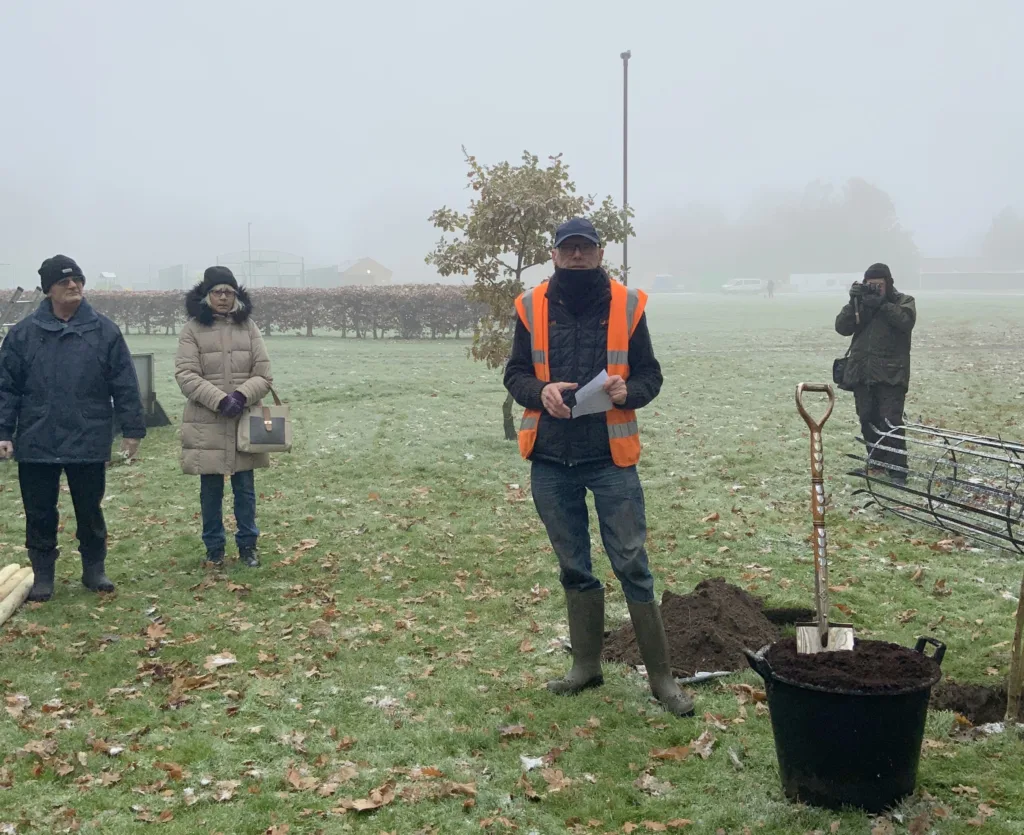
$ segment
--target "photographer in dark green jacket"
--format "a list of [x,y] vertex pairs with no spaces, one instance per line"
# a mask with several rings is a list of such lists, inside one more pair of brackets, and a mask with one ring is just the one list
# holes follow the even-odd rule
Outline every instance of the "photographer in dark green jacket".
[[850,300],[836,317],[835,328],[840,335],[853,337],[843,383],[854,392],[856,408],[869,458],[869,471],[886,471],[894,483],[905,484],[908,468],[902,429],[888,437],[881,445],[890,449],[876,448],[880,432],[885,433],[893,426],[902,426],[905,400],[910,378],[911,333],[916,322],[915,298],[895,291],[890,268],[878,262],[867,269],[863,283],[854,283],[850,289]]

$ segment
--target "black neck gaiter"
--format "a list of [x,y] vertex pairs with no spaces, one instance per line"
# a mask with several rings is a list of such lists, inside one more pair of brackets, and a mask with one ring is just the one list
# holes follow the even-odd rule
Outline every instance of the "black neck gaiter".
[[572,314],[577,315],[587,308],[596,298],[607,281],[606,273],[600,268],[583,270],[556,268],[554,275],[559,297]]

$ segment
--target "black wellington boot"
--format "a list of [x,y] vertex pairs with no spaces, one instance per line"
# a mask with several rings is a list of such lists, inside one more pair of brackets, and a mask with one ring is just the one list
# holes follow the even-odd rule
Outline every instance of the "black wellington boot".
[[88,556],[82,555],[82,564],[83,568],[82,579],[83,585],[92,591],[109,593],[115,591],[115,586],[105,574],[105,556]]
[[667,640],[658,602],[640,603],[627,599],[627,604],[636,635],[638,646],[646,668],[650,687],[653,694],[667,711],[678,717],[691,716],[694,711],[694,704],[691,698],[681,691],[672,674]]
[[29,550],[28,555],[34,573],[33,585],[29,593],[28,600],[36,602],[50,601],[54,593],[55,571],[55,563],[59,555],[59,551],[43,551]]
[[604,588],[582,592],[566,591],[566,599],[573,664],[564,677],[547,683],[548,691],[561,695],[574,695],[586,689],[600,686],[604,684],[601,666],[601,654],[603,645],[605,604]]

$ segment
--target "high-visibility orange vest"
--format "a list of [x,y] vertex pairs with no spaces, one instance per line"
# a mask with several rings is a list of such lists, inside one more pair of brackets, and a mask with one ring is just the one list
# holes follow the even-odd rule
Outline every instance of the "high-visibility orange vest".
[[[618,375],[627,381],[630,371],[628,361],[629,341],[643,314],[648,296],[643,290],[628,287],[610,278],[611,298],[608,321],[607,372],[610,376]],[[521,294],[515,301],[518,316],[531,335],[532,356],[535,374],[540,381],[551,382],[548,352],[548,300],[546,294],[549,282],[545,281],[536,287]],[[635,410],[614,407],[606,413],[609,442],[613,461],[618,467],[634,466],[640,458],[641,446]],[[541,414],[541,410],[527,409],[524,413],[518,433],[519,450],[524,458],[529,458],[535,445]]]

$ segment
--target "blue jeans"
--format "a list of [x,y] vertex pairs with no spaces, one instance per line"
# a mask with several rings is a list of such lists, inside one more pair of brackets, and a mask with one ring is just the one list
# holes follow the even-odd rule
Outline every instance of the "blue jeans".
[[559,561],[561,585],[568,591],[585,591],[602,588],[600,580],[592,573],[589,514],[586,502],[587,489],[593,494],[603,545],[626,598],[635,602],[646,603],[654,600],[653,581],[645,548],[646,530],[644,495],[635,466],[621,468],[610,462],[570,467],[542,461],[533,461],[531,475],[533,500]]
[[[223,511],[224,477],[219,474],[203,474],[201,478],[200,496],[203,525],[202,540],[208,551],[219,551],[225,549],[226,535],[223,523]],[[253,470],[232,473],[231,482],[234,499],[234,513],[237,525],[236,544],[239,549],[255,547],[260,532],[256,525],[256,497]]]

